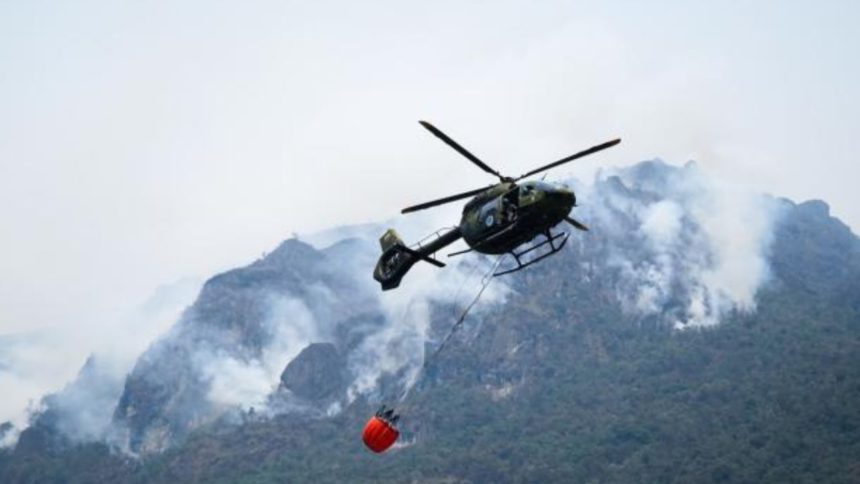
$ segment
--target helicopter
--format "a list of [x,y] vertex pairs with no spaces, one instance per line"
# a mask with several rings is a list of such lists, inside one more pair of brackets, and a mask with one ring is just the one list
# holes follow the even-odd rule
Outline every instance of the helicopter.
[[[384,291],[398,287],[402,279],[415,263],[423,261],[438,267],[446,266],[432,255],[461,238],[468,244],[468,249],[448,254],[449,257],[475,252],[493,255],[512,254],[517,267],[496,272],[492,276],[500,276],[521,270],[562,250],[569,236],[564,232],[553,233],[552,229],[564,220],[577,229],[587,231],[588,227],[570,216],[570,212],[576,205],[576,197],[573,191],[563,184],[540,181],[521,181],[531,176],[616,145],[622,140],[614,139],[537,168],[515,178],[503,175],[485,163],[427,121],[418,121],[424,128],[484,171],[497,177],[500,181],[492,185],[404,208],[401,213],[406,214],[472,197],[464,206],[459,225],[447,231],[434,234],[429,242],[421,242],[411,247],[405,245],[394,229],[387,230],[380,239],[382,253],[375,267],[373,276],[381,285]],[[550,250],[524,262],[522,257],[548,245]],[[539,236],[543,236],[543,240],[521,249]]]

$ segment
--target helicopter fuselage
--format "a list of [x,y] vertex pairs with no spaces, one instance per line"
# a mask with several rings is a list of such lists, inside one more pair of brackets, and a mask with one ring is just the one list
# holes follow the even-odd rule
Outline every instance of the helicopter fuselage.
[[531,181],[517,184],[506,182],[494,186],[470,200],[464,207],[459,229],[464,240],[473,251],[489,254],[501,254],[509,252],[526,243],[563,221],[575,204],[576,200],[574,193],[565,186],[538,181]]

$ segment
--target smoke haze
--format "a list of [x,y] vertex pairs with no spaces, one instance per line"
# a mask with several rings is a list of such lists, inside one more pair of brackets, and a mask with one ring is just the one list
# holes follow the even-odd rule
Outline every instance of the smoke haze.
[[[337,228],[287,241],[250,265],[218,275],[208,281],[194,303],[168,332],[163,322],[183,304],[160,312],[149,329],[139,320],[112,335],[112,341],[128,342],[94,354],[71,384],[39,401],[40,396],[60,386],[30,389],[22,383],[28,347],[37,354],[45,349],[19,344],[14,362],[2,367],[10,387],[31,395],[28,400],[8,400],[7,410],[18,430],[25,426],[28,406],[71,441],[107,440],[131,453],[161,451],[193,428],[223,417],[234,421],[246,412],[269,416],[283,412],[302,412],[322,416],[335,414],[358,398],[391,402],[415,385],[430,348],[437,346],[450,325],[432,328],[433,311],[442,308],[453,324],[457,314],[477,292],[494,259],[473,254],[451,260],[445,270],[418,263],[397,290],[382,292],[369,273],[380,251],[376,238],[388,225],[368,225]],[[731,311],[754,312],[756,291],[769,280],[769,248],[780,214],[779,201],[707,175],[694,163],[677,168],[657,160],[630,167],[601,171],[589,185],[572,179],[581,204],[573,213],[593,228],[587,237],[573,234],[574,245],[585,265],[595,265],[602,271],[616,271],[615,286],[619,304],[629,314],[641,320],[655,320],[679,329],[714,326]],[[284,386],[283,370],[312,344],[332,343],[342,362],[343,386],[333,385],[336,393],[315,401]],[[510,278],[495,278],[468,319],[479,323],[487,310],[517,295]],[[438,228],[439,214],[403,218],[396,223],[407,241],[414,241]],[[141,420],[140,406],[160,417]],[[146,345],[160,333],[161,337],[136,359]],[[14,440],[12,433],[4,437],[8,444]],[[171,301],[190,301],[187,295]]]
[[[779,213],[779,203],[771,198],[704,174],[694,162],[680,169],[665,169],[664,163],[658,160],[614,173],[607,171],[587,195],[587,212],[598,221],[598,227],[613,232],[617,238],[610,238],[608,266],[618,268],[623,276],[619,288],[620,299],[627,309],[644,317],[655,316],[674,318],[670,322],[678,328],[716,325],[729,310],[750,311],[755,310],[755,293],[769,279],[768,252]],[[631,253],[631,245],[641,247]]]

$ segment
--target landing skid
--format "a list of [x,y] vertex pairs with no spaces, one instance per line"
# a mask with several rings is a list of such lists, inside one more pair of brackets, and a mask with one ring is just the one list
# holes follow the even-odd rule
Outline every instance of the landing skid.
[[[552,255],[560,251],[564,246],[568,238],[568,234],[564,232],[553,235],[551,232],[547,231],[544,235],[547,239],[542,242],[534,245],[518,253],[513,250],[509,252],[514,258],[517,263],[517,267],[503,271],[494,273],[493,276],[495,277],[504,275],[519,271]],[[525,263],[521,262],[521,257],[549,243],[551,249],[550,251],[535,258]],[[561,239],[557,246],[555,242]]]

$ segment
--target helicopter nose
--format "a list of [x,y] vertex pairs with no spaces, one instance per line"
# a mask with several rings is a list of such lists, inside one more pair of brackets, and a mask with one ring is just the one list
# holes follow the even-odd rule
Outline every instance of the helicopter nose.
[[562,203],[570,208],[575,207],[576,199],[575,195],[573,191],[566,187],[558,187],[554,192],[554,197]]

